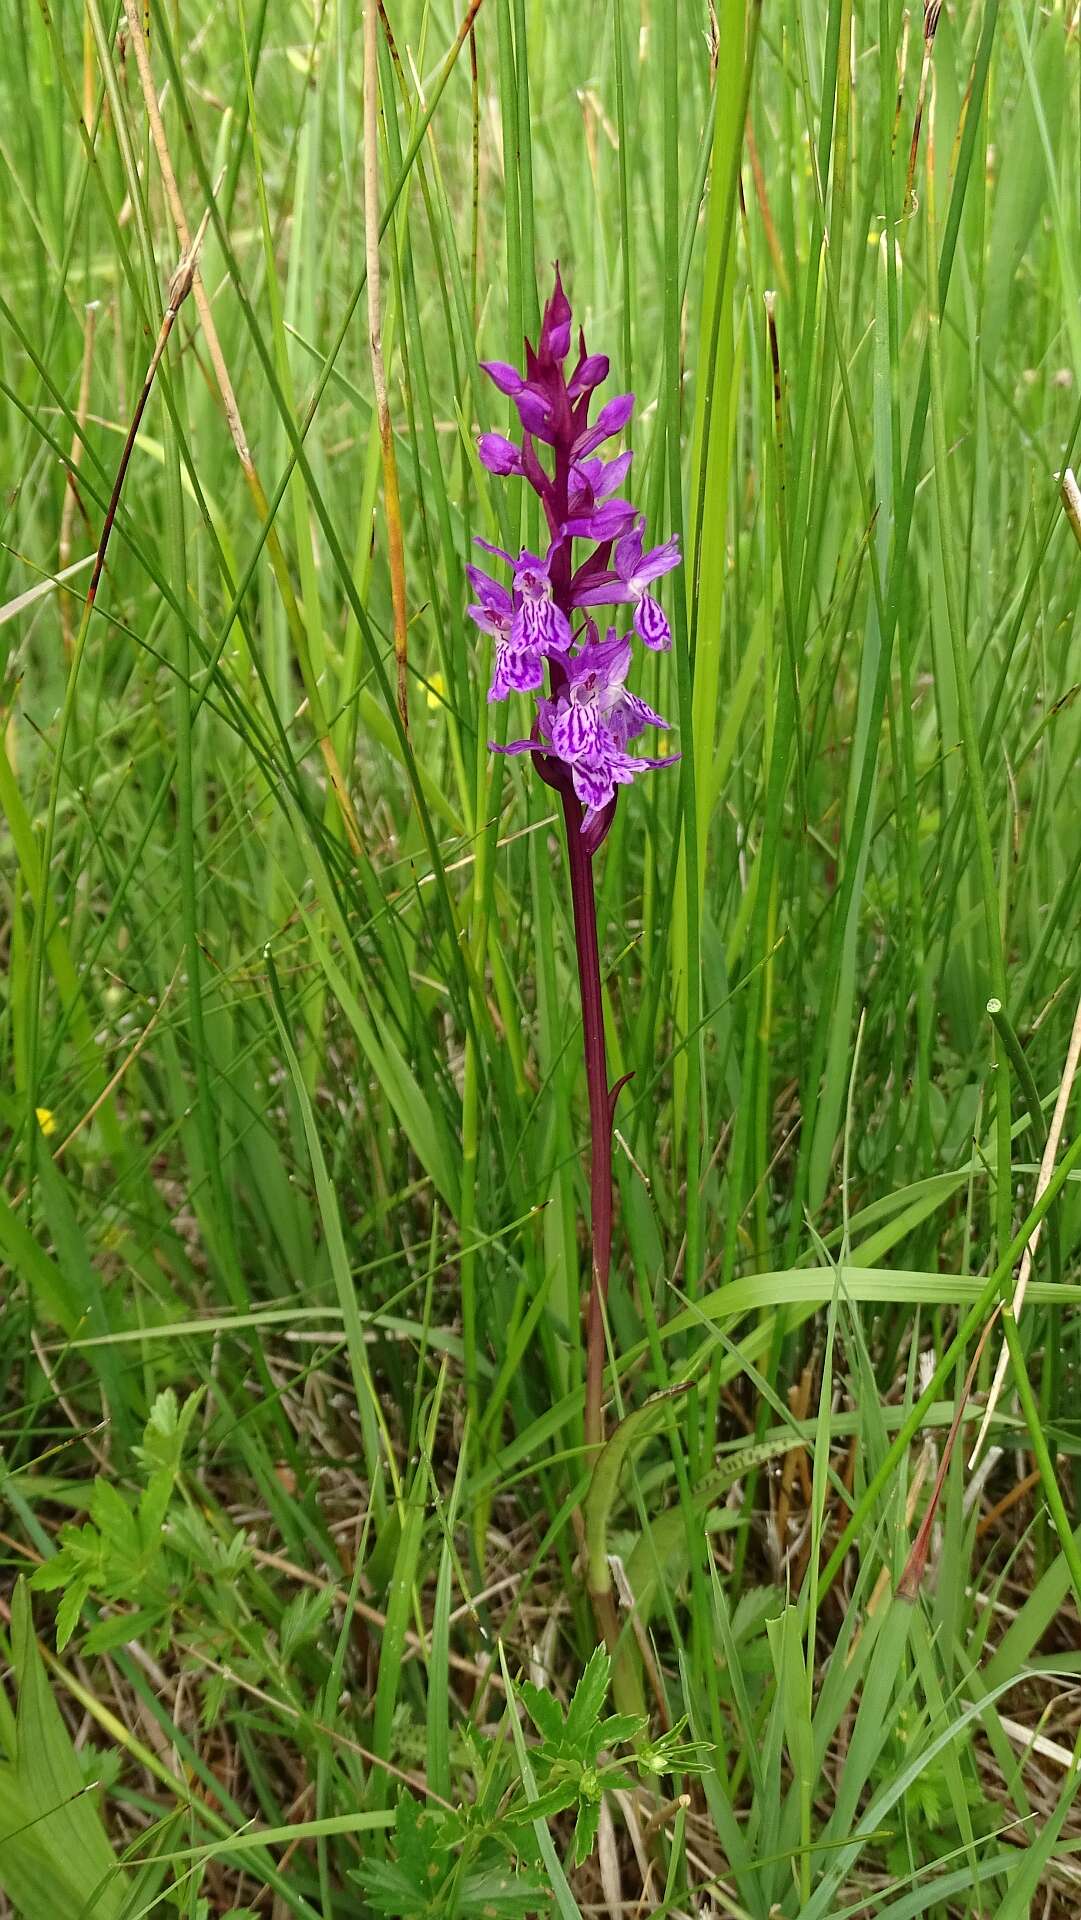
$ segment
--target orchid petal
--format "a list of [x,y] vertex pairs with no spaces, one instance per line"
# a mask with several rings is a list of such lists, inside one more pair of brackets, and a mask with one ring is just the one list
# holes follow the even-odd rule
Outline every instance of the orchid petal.
[[513,569],[516,563],[510,554],[505,550],[487,541],[479,536],[474,536],[474,544],[497,557],[501,558],[505,563]]
[[612,495],[625,479],[633,459],[633,452],[628,450],[609,461],[596,463],[601,469],[598,481],[593,483],[597,499],[605,499]]
[[503,638],[510,634],[511,615],[502,615],[483,605],[471,603],[467,608],[467,614],[478,627],[482,631],[497,638]]
[[611,606],[633,602],[634,595],[624,581],[611,573],[607,573],[586,582],[572,592],[572,604],[576,606]]
[[664,730],[670,730],[670,723],[639,696],[622,690],[621,697],[621,708],[633,723],[628,730],[628,737],[632,738],[649,726]]
[[561,705],[554,723],[551,737],[554,750],[563,759],[572,763],[582,757],[592,760],[605,752],[606,743],[594,701],[580,702],[572,699]]
[[599,542],[616,538],[626,529],[632,520],[635,512],[633,505],[625,500],[614,499],[601,504],[590,511],[567,520],[562,527],[563,533],[574,537],[589,538]]
[[539,689],[543,683],[543,667],[540,653],[532,645],[519,643],[512,630],[511,639],[497,644],[494,672],[488,695],[489,702],[505,699],[512,692],[530,693]]
[[569,621],[566,616],[550,599],[526,599],[515,612],[511,632],[511,644],[527,647],[539,654],[549,652],[564,653],[570,648],[572,637]]
[[538,346],[541,358],[548,356],[561,363],[569,352],[572,312],[563,288],[557,263],[555,270],[555,279],[553,292],[545,306]]
[[663,610],[655,599],[648,594],[643,594],[636,607],[633,619],[634,628],[645,645],[655,651],[665,651],[671,648],[672,640],[670,627]]
[[677,538],[673,538],[646,553],[626,576],[639,591],[657,578],[679,566],[681,557]]
[[572,778],[575,792],[580,802],[593,813],[600,812],[614,797],[614,782],[610,762],[606,759],[599,761],[576,761],[572,769]]
[[642,560],[644,517],[643,515],[631,530],[619,541],[612,558],[616,570],[623,580],[629,582],[634,576]]

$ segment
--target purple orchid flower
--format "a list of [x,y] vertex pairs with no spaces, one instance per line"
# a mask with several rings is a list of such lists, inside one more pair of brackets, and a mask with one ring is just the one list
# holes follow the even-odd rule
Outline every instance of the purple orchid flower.
[[477,602],[467,609],[469,615],[480,629],[498,639],[509,638],[514,614],[513,598],[506,588],[475,565],[466,565],[467,577],[477,596]]
[[607,357],[586,355],[583,338],[580,357],[569,388],[561,368],[570,348],[571,312],[557,269],[554,291],[546,305],[536,352],[526,343],[527,367],[525,377],[505,361],[493,361],[480,363],[499,390],[514,401],[524,433],[554,448],[557,444],[569,402],[587,394],[608,375]]
[[505,394],[512,397],[521,392],[525,383],[521,374],[512,366],[505,362],[497,361],[480,362],[481,369],[486,372],[498,389]]
[[583,808],[581,835],[588,840],[592,830],[614,800],[617,786],[629,784],[639,772],[671,766],[681,758],[678,754],[658,757],[629,755],[602,724],[595,706],[575,703],[564,692],[556,702],[538,702],[539,737],[505,744],[490,743],[493,750],[509,755],[528,753],[554,756],[568,770],[575,795]]
[[[571,334],[572,311],[561,282],[558,264],[555,269],[554,289],[545,307],[538,344],[538,359],[543,363],[564,361],[569,351]],[[584,355],[584,337],[581,347]]]
[[593,456],[572,464],[568,494],[569,516],[561,530],[564,535],[604,542],[617,539],[633,525],[637,512],[632,502],[616,497],[616,490],[626,477],[632,456],[627,452],[607,462]]
[[563,653],[569,649],[572,638],[570,622],[566,612],[553,599],[551,572],[552,563],[561,542],[554,541],[547,556],[542,557],[523,549],[516,561],[504,550],[478,537],[476,544],[506,562],[513,572],[514,609],[510,637],[516,645],[536,647],[542,652]]
[[568,395],[572,400],[600,385],[607,378],[610,368],[610,363],[607,355],[590,355],[585,351],[584,333],[581,337],[581,348],[579,360],[568,386]]
[[629,784],[636,773],[673,764],[680,756],[629,756],[626,745],[649,726],[667,730],[669,723],[624,684],[633,656],[630,636],[618,637],[613,627],[604,642],[598,641],[594,627],[588,642],[565,662],[565,682],[556,698],[537,701],[537,738],[516,741],[495,750],[511,754],[544,751],[541,742],[568,769],[576,796],[585,810],[581,830],[587,835],[614,799],[617,786]]
[[634,604],[633,627],[645,644],[656,651],[671,647],[671,631],[663,609],[648,589],[654,581],[680,564],[678,542],[672,539],[647,552],[643,551],[644,516],[618,540],[613,559],[613,570],[585,581],[573,592],[573,602],[576,606]]
[[638,696],[628,690],[625,683],[632,660],[632,643],[629,635],[619,637],[615,628],[610,626],[605,640],[601,642],[591,622],[587,642],[566,662],[568,698],[580,706],[594,705],[601,721],[618,748],[623,748],[649,726],[668,731],[670,723]]
[[573,638],[568,616],[552,599],[550,572],[551,552],[547,559],[523,550],[516,561],[506,551],[478,538],[477,544],[506,562],[513,570],[513,593],[473,565],[466,569],[479,601],[467,609],[477,625],[497,639],[494,670],[488,697],[490,702],[505,698],[513,691],[526,693],[538,691],[543,685],[543,657],[565,654]]

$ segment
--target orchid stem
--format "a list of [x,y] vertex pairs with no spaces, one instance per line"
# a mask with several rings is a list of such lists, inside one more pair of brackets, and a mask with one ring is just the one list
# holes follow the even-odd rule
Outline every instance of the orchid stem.
[[604,1312],[609,1286],[612,1226],[612,1114],[607,1069],[592,853],[581,833],[582,809],[572,793],[562,793],[566,826],[576,950],[582,1003],[584,1049],[590,1118],[591,1280],[587,1310],[585,1440],[591,1452],[604,1442],[603,1385],[605,1343]]

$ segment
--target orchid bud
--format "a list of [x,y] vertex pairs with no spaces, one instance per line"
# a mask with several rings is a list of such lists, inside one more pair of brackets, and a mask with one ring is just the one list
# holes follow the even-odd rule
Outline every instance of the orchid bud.
[[610,364],[608,356],[602,354],[586,355],[580,362],[568,385],[568,394],[574,400],[602,383],[608,376]]
[[513,396],[520,392],[524,384],[522,377],[514,367],[501,361],[480,362],[481,368],[493,382],[500,391],[509,396]]
[[478,453],[482,464],[492,474],[503,477],[522,472],[522,457],[520,449],[506,437],[497,433],[487,433],[480,436],[478,442]]

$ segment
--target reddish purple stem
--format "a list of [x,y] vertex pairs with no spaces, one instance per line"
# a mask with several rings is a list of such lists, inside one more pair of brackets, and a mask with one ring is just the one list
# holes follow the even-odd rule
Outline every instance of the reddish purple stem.
[[588,1447],[598,1447],[604,1439],[602,1400],[605,1343],[604,1310],[609,1287],[612,1231],[612,1101],[608,1085],[599,948],[591,853],[581,833],[582,808],[572,791],[562,790],[569,860],[574,928],[582,1007],[584,1047],[590,1122],[590,1175],[592,1274],[587,1316],[587,1368],[584,1436]]
[[[609,1089],[604,1031],[602,987],[592,858],[611,824],[614,806],[602,817],[593,833],[582,833],[583,810],[563,764],[539,751],[533,761],[541,778],[560,794],[564,815],[570,875],[575,943],[580,989],[590,1125],[591,1284],[586,1316],[587,1369],[586,1374],[585,1437],[590,1448],[604,1443],[602,1398],[605,1343],[605,1307],[610,1275],[613,1205],[612,1146],[615,1100],[628,1075]],[[552,662],[553,678],[559,666]]]
[[[587,1447],[599,1447],[604,1441],[603,1386],[605,1347],[605,1312],[610,1276],[613,1204],[612,1189],[612,1142],[613,1106],[608,1084],[596,903],[593,878],[593,855],[599,840],[582,836],[583,810],[564,767],[559,766],[557,779],[548,781],[559,790],[563,804],[570,873],[574,930],[581,998],[590,1126],[591,1281],[586,1316],[586,1390],[584,1424]],[[544,491],[544,506],[553,534],[566,516],[570,470],[569,427],[556,440],[553,474]],[[571,616],[571,593],[570,541],[559,550],[552,568],[552,598]],[[550,662],[554,692],[560,677],[558,662]],[[532,456],[529,436],[524,443]]]

